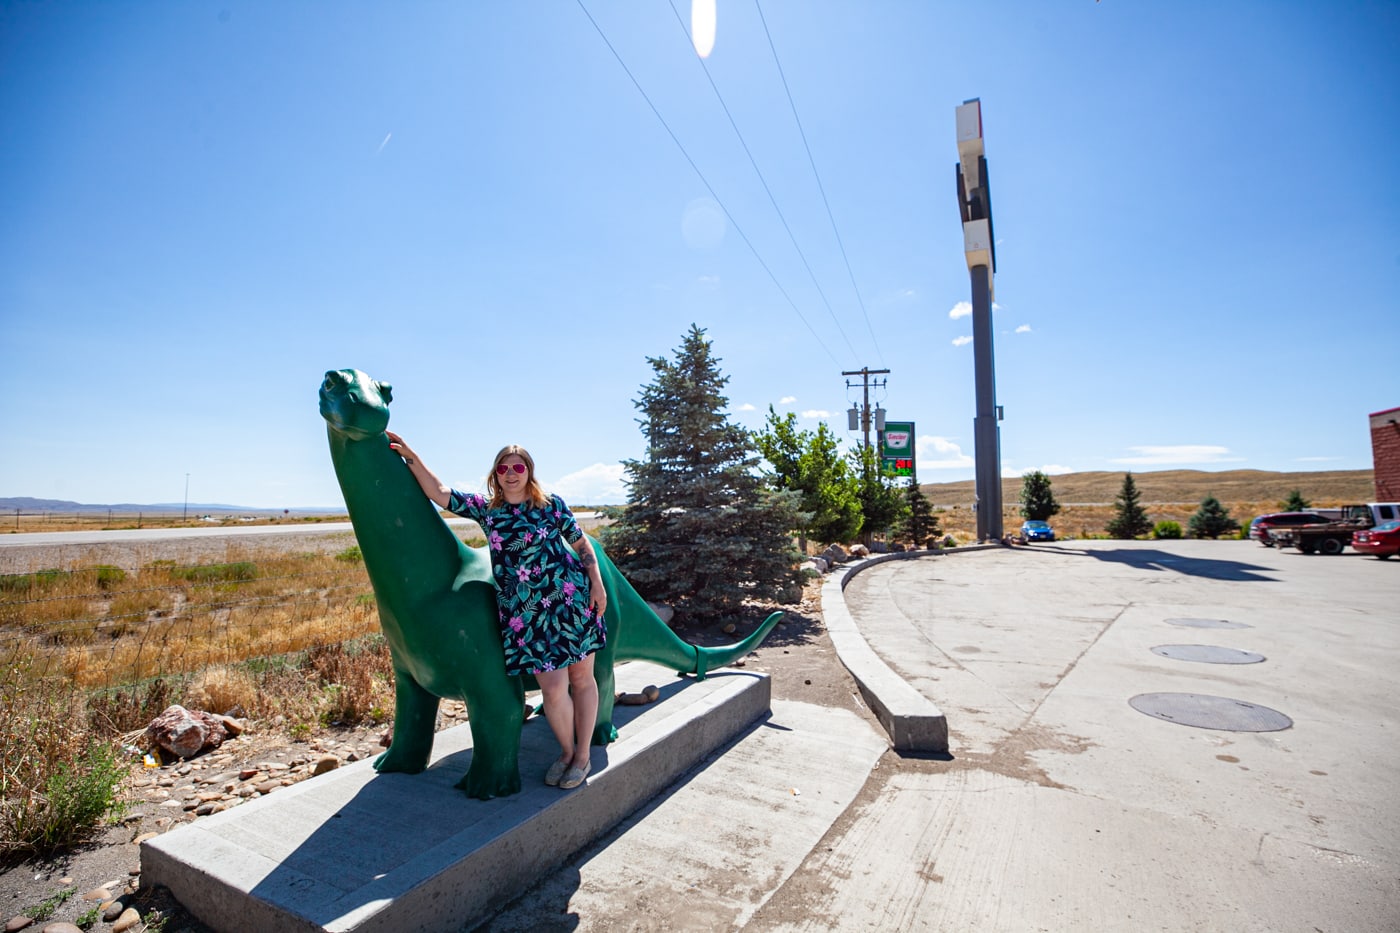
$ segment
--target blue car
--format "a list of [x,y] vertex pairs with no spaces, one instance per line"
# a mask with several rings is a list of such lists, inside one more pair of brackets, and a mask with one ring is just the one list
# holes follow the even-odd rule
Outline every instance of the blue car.
[[1021,527],[1021,536],[1026,542],[1037,541],[1055,541],[1055,531],[1046,521],[1036,520],[1031,520],[1023,523]]

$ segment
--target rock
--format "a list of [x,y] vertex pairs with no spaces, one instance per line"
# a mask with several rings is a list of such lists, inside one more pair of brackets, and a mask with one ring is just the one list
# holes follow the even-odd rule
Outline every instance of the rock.
[[785,589],[782,595],[781,603],[789,605],[801,602],[803,591],[801,585],[794,585]]
[[219,809],[218,805],[213,802],[206,802],[197,807],[194,812],[198,816],[205,816],[210,815]]
[[132,929],[142,921],[138,911],[134,908],[128,907],[121,914],[112,926],[113,933],[125,933],[125,931]]
[[139,846],[143,842],[161,835],[157,832],[152,831],[150,832],[142,833],[133,839],[133,843]]
[[82,895],[82,900],[104,902],[112,899],[112,891],[109,889],[117,883],[115,881],[94,889]]
[[825,557],[819,557],[812,558],[811,562],[819,573],[825,574],[829,571],[831,564]]
[[256,776],[260,773],[258,769],[243,769],[238,774],[239,781],[246,781]]
[[6,922],[4,929],[5,933],[16,933],[21,930],[25,929],[34,923],[33,919],[27,916],[21,915],[17,915]]
[[821,557],[827,560],[828,564],[833,565],[846,562],[849,558],[847,553],[839,544],[832,544],[826,550],[822,552]]
[[674,616],[674,608],[666,604],[651,602],[646,603],[664,623],[669,624]]
[[315,763],[312,770],[313,776],[320,775],[336,769],[340,766],[340,759],[334,755],[322,755]]
[[46,924],[42,929],[40,933],[84,933],[77,925],[63,921],[58,921]]
[[264,795],[269,794],[282,786],[280,780],[268,780],[255,785],[255,790],[259,793]]
[[226,715],[218,717],[226,732],[231,737],[236,737],[242,734],[246,729],[246,722],[245,722]]
[[906,546],[901,543],[895,542],[888,545],[888,550],[892,553],[902,553],[906,551]]
[[102,917],[103,921],[109,923],[115,922],[129,907],[129,898],[123,897],[111,901],[104,905]]
[[722,632],[725,634],[733,634],[736,630],[737,626],[733,622],[725,624],[722,628]]
[[657,686],[653,685],[648,685],[643,689],[642,694],[647,700],[647,702],[655,702],[659,697],[659,690]]
[[857,544],[850,547],[849,555],[852,559],[869,557],[871,550],[862,544]]
[[161,802],[159,806],[166,809],[183,808],[184,803],[181,799],[175,798],[171,798]]
[[392,729],[390,729],[381,736],[378,743],[381,747],[388,748],[392,743]]
[[[190,758],[207,749],[219,747],[228,736],[219,717],[200,711],[192,711],[178,705],[172,705],[155,718],[146,729],[146,738],[152,744],[182,759]],[[187,764],[179,770],[182,775],[190,772]]]

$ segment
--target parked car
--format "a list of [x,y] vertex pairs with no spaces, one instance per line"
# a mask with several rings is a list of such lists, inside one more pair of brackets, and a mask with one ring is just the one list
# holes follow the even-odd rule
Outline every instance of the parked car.
[[1276,527],[1292,527],[1301,525],[1326,524],[1334,519],[1315,512],[1285,512],[1266,514],[1254,519],[1251,523],[1249,533],[1250,538],[1258,541],[1266,547],[1273,547],[1274,543],[1269,534],[1269,529]]
[[1386,522],[1400,519],[1400,503],[1366,503],[1343,506],[1341,519],[1324,524],[1307,524],[1291,526],[1275,526],[1270,531],[1270,537],[1278,548],[1294,547],[1306,554],[1320,553],[1330,555],[1340,554],[1353,540],[1354,532],[1366,531]]
[[1378,558],[1384,560],[1400,552],[1400,520],[1392,520],[1381,523],[1370,529],[1353,532],[1352,549],[1364,554],[1372,554]]
[[1055,530],[1046,522],[1041,520],[1027,520],[1021,527],[1021,536],[1026,542],[1037,541],[1055,541]]

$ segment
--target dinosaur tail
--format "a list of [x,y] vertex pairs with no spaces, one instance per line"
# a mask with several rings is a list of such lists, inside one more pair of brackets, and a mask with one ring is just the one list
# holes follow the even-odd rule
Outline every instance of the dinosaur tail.
[[774,612],[752,633],[733,645],[718,647],[697,646],[684,641],[671,630],[617,569],[595,538],[594,546],[609,599],[607,616],[612,617],[615,611],[624,621],[616,635],[615,660],[645,660],[672,667],[682,673],[694,674],[703,680],[708,671],[729,665],[746,656],[762,642],[783,616],[782,612]]

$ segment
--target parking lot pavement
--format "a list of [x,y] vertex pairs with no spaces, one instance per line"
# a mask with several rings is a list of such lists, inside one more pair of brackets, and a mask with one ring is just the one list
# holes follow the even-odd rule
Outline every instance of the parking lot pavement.
[[887,757],[851,811],[751,925],[755,929],[1099,930],[1400,930],[1400,797],[1393,792],[1400,763],[1400,701],[1394,682],[1400,659],[1400,564],[1355,556],[1309,556],[1238,541],[1075,541],[890,562],[871,567],[850,581],[844,598],[863,635],[887,663],[947,713],[951,761]]

